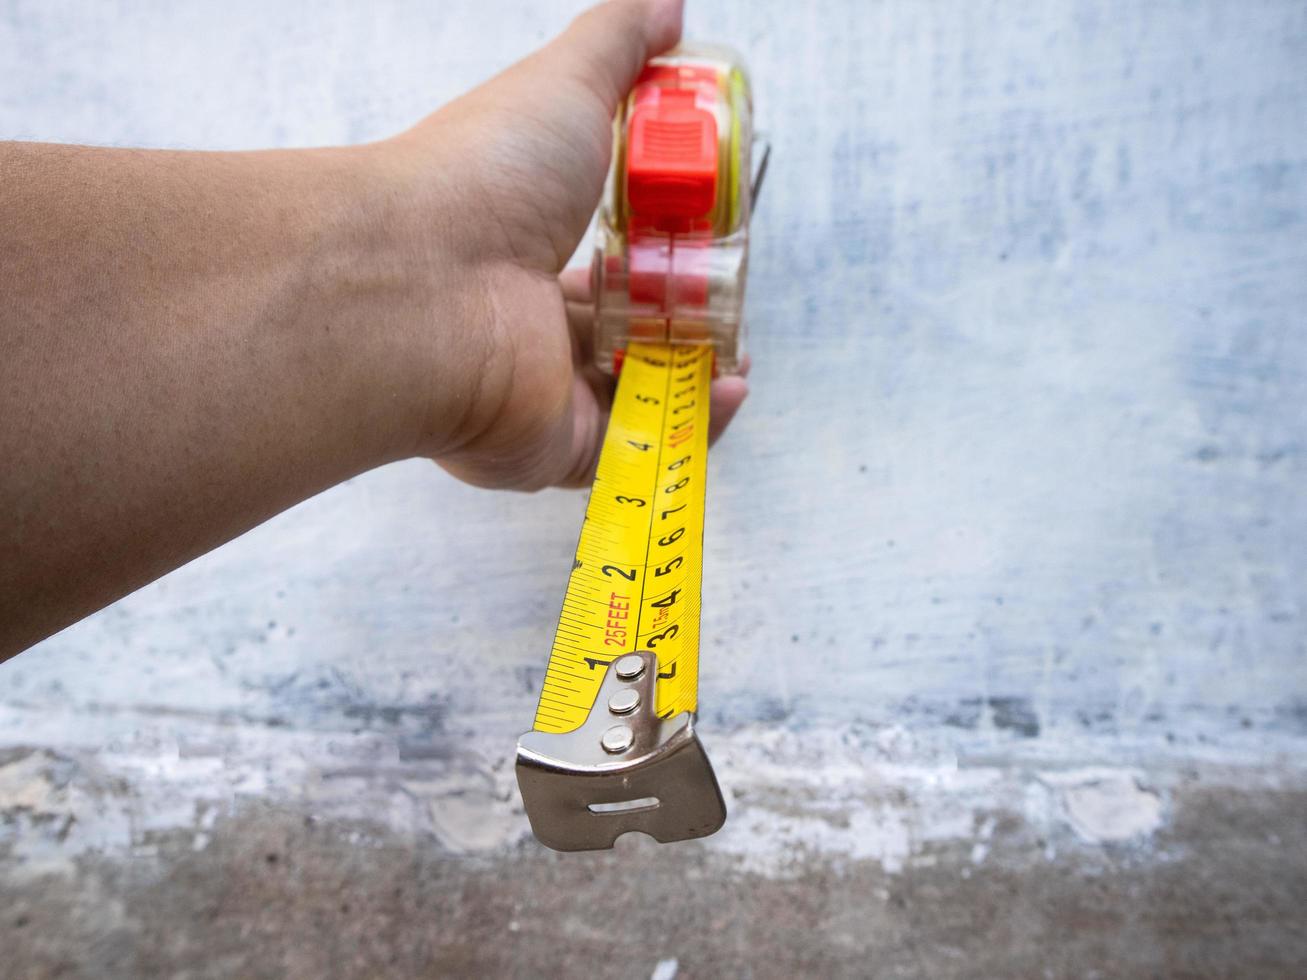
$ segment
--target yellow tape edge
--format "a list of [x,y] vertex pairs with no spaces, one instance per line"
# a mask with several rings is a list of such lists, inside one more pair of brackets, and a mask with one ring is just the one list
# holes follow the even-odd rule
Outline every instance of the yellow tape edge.
[[595,479],[591,491],[534,722],[537,731],[560,733],[576,730],[588,716],[609,662],[632,649],[653,649],[660,659],[656,711],[665,717],[696,710],[710,386],[713,358],[711,347],[631,344],[627,350]]

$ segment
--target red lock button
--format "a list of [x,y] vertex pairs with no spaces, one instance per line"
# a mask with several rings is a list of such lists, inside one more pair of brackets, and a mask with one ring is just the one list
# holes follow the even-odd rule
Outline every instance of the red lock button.
[[638,98],[629,120],[626,169],[628,202],[639,223],[664,231],[682,231],[689,222],[707,216],[716,204],[719,152],[716,120],[712,112],[696,106],[695,91],[652,86],[651,97]]

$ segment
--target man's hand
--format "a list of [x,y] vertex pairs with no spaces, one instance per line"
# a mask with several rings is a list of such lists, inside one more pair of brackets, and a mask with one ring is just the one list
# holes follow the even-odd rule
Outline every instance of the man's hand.
[[[475,388],[455,393],[467,409],[453,413],[436,397],[420,445],[452,473],[476,485],[530,489],[554,484],[581,486],[592,478],[612,397],[612,380],[592,367],[592,300],[584,271],[560,272],[582,238],[602,193],[611,155],[613,115],[648,59],[676,44],[682,27],[680,0],[616,0],[586,12],[551,44],[438,112],[388,145],[422,205],[414,214],[430,214],[427,234],[439,235],[453,228],[454,266],[459,269],[467,350],[474,360],[462,378]],[[714,383],[711,410],[713,435],[720,434],[748,392],[743,378],[724,378]]]

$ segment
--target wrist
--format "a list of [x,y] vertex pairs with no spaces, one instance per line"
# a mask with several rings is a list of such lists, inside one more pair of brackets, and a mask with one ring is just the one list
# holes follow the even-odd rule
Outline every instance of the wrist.
[[464,325],[475,321],[472,283],[477,277],[471,262],[457,252],[459,221],[435,163],[416,166],[407,150],[389,141],[337,150],[307,151],[321,154],[318,184],[327,202],[325,220],[315,235],[317,298],[325,328],[318,338],[340,362],[352,416],[346,423],[356,430],[362,469],[417,455],[435,456],[454,438],[459,407],[475,393],[475,334]]
[[360,166],[370,175],[360,182],[373,188],[364,193],[370,223],[381,235],[373,246],[384,269],[386,371],[397,405],[402,405],[401,455],[440,459],[458,450],[491,425],[508,393],[513,372],[513,350],[502,330],[499,280],[510,271],[500,257],[483,249],[476,203],[483,199],[474,176],[466,173],[466,160],[436,120],[427,120],[420,129],[358,149]]

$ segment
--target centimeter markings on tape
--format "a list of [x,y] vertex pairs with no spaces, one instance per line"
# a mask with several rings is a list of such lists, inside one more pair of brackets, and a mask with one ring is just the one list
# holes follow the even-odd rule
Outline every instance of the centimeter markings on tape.
[[553,733],[572,732],[587,719],[610,663],[630,650],[653,650],[659,659],[655,710],[662,719],[696,709],[704,514],[712,347],[680,347],[631,343],[626,353],[535,718],[534,730]]

